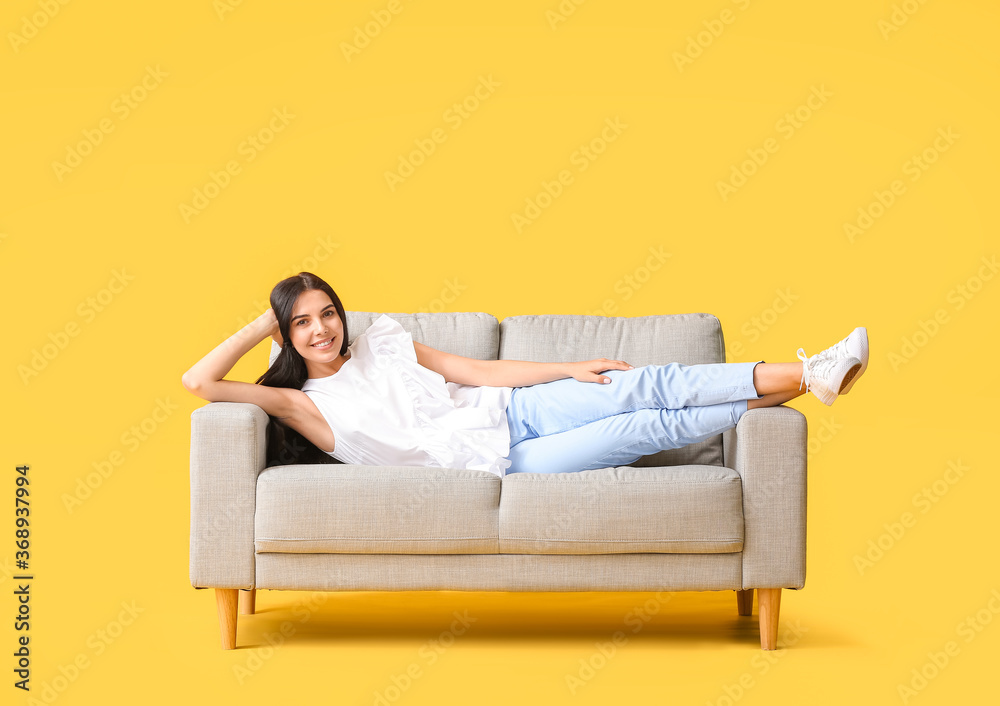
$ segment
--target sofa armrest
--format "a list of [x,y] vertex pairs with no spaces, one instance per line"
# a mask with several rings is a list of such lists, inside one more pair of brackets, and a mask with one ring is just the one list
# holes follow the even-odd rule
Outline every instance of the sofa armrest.
[[802,588],[805,580],[807,479],[807,421],[802,413],[790,407],[778,406],[748,410],[743,414],[736,428],[725,432],[723,438],[724,464],[738,473],[742,479],[744,520],[745,524],[743,558],[743,588]]
[[190,549],[190,581],[195,588],[253,588],[255,579],[254,522],[257,476],[265,468],[268,415],[257,405],[246,403],[212,402],[192,412],[190,466],[191,500]]

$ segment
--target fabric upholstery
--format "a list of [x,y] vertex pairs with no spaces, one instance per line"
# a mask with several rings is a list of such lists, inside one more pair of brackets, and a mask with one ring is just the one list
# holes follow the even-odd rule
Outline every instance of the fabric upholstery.
[[741,587],[741,553],[703,554],[605,554],[583,555],[497,554],[464,555],[454,554],[426,555],[392,554],[310,554],[262,553],[257,556],[258,588],[295,590],[378,591],[454,590],[459,591],[627,591],[735,590]]
[[741,551],[743,542],[742,498],[740,477],[734,470],[719,466],[693,466],[639,469],[625,466],[572,473],[531,473],[506,475],[500,501],[500,552],[506,553],[541,554],[593,554],[661,552],[670,553],[712,553]]
[[805,416],[796,409],[780,406],[748,410],[741,418],[730,440],[733,446],[727,446],[727,461],[741,477],[743,489],[743,511],[745,526],[743,557],[744,562],[743,575],[744,588],[802,588],[805,580],[807,480],[807,424]]
[[190,577],[193,585],[221,588],[251,588],[254,584],[254,519],[257,476],[265,467],[267,413],[254,404],[214,402],[197,409],[191,415],[190,481],[191,485],[190,552]]
[[486,471],[392,466],[365,466],[347,464],[278,466],[265,470],[257,481],[256,552],[423,554],[453,553],[458,554],[493,553],[498,552],[498,512],[502,478]]

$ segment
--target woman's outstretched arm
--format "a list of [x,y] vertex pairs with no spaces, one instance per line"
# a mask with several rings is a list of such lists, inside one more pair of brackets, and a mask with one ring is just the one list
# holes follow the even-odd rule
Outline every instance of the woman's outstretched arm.
[[627,370],[633,367],[626,362],[601,358],[588,361],[559,363],[548,363],[514,360],[485,360],[487,373],[486,382],[480,384],[491,386],[523,387],[565,378],[572,378],[583,382],[608,383],[611,379],[599,373],[610,370]]
[[432,348],[418,342],[414,342],[415,353],[420,364],[442,375],[446,381],[479,386],[512,387],[522,387],[571,377],[584,382],[603,382],[610,379],[597,373],[612,369],[632,369],[630,365],[622,361],[614,361],[604,358],[581,362],[549,363],[514,360],[480,360],[452,354]]

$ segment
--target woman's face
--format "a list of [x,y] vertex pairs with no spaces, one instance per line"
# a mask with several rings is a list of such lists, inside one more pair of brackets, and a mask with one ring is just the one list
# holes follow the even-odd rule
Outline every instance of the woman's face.
[[321,290],[309,290],[300,294],[293,308],[289,334],[292,343],[296,350],[305,360],[320,363],[332,362],[338,358],[343,342],[343,326],[336,308],[329,296]]

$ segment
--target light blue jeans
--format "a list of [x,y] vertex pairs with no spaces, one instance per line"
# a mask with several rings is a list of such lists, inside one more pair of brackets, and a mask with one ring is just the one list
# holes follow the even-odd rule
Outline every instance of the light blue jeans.
[[748,407],[747,400],[760,398],[753,384],[753,368],[762,361],[752,362],[686,365],[678,363],[642,366],[629,370],[609,370],[599,374],[613,379],[611,383],[583,382],[569,378],[514,389],[506,411],[511,437],[510,466],[505,473],[548,473],[575,472],[629,464],[643,456],[705,440],[735,426]]

